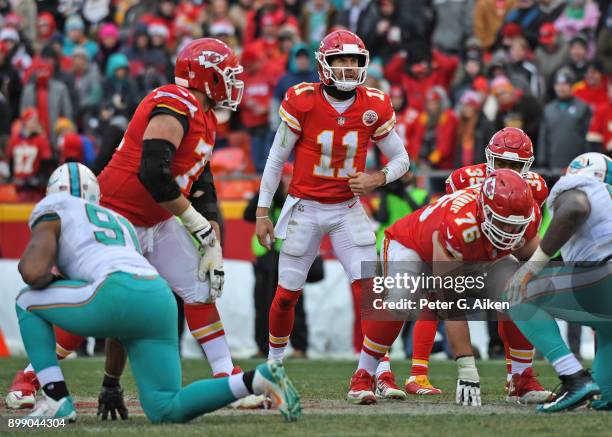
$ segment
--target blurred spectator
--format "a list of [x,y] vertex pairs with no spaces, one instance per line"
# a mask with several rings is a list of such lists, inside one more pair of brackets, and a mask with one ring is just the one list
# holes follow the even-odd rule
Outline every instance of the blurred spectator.
[[265,165],[271,144],[269,140],[269,112],[275,81],[274,77],[271,77],[265,68],[266,60],[253,48],[246,48],[242,55],[242,64],[245,68],[242,78],[244,82],[244,93],[240,108],[241,123],[247,128],[251,138],[251,155],[253,163],[257,172],[262,173]]
[[573,78],[568,70],[561,69],[554,78],[554,86],[557,98],[545,106],[542,120],[539,131],[538,144],[536,151],[536,162],[538,166],[554,169],[564,168],[576,156],[588,151],[586,136],[588,131],[591,115],[589,106],[572,95],[572,86]]
[[94,163],[91,168],[95,175],[101,174],[101,172],[111,159],[114,152],[121,142],[128,125],[128,120],[122,112],[120,108],[116,108],[111,104],[106,104],[101,108],[96,130],[99,138],[99,150]]
[[2,93],[0,93],[0,159],[3,157],[5,149],[6,144],[11,131],[11,108],[8,101]]
[[[270,13],[266,13],[261,20],[261,36],[252,43],[244,46],[244,52],[249,52],[256,55],[260,60],[265,62],[263,66],[267,74],[269,74],[272,80],[276,80],[284,73],[291,45],[293,44],[292,37],[286,33],[286,28],[282,41],[279,37],[279,17]],[[284,42],[288,42],[289,49],[285,46]],[[290,40],[286,40],[287,36]]]
[[395,52],[399,49],[402,39],[402,33],[400,17],[397,10],[396,5],[392,0],[380,0],[380,18],[376,27],[376,36],[372,46],[367,48],[373,53],[385,64],[389,61]]
[[544,94],[544,85],[542,84],[539,72],[536,66],[528,58],[530,51],[526,38],[521,37],[515,37],[511,42],[509,54],[509,61],[506,69],[508,77],[515,87],[522,89],[525,93],[529,93],[535,97],[540,99]]
[[366,80],[364,83],[365,86],[378,89],[385,93],[389,93],[390,87],[389,83],[384,77],[382,64],[380,58],[376,57],[371,59],[367,70],[367,75]]
[[51,42],[51,38],[56,34],[56,22],[54,17],[51,13],[47,12],[43,12],[38,15],[36,23],[36,37],[33,41],[33,46],[36,52],[40,52],[42,48]]
[[590,108],[594,111],[598,105],[608,102],[607,93],[608,79],[605,74],[603,64],[600,60],[595,60],[588,63],[588,64],[584,80],[576,83],[572,89],[573,95],[584,101],[592,107]]
[[63,49],[63,54],[67,56],[72,56],[73,52],[76,47],[84,47],[87,51],[90,59],[95,59],[99,49],[98,44],[88,38],[85,32],[85,25],[82,18],[77,15],[72,15],[66,20],[65,27],[65,33]]
[[[151,14],[149,10],[139,19],[143,22],[147,24],[150,30],[152,25],[160,25],[165,27],[165,40],[167,41],[168,47],[171,50],[175,48],[176,39],[175,30],[175,19],[177,11],[178,0],[161,0],[153,3],[155,10]],[[153,31],[156,33],[161,32],[162,26]]]
[[491,49],[497,40],[498,33],[504,21],[505,17],[508,12],[515,4],[515,0],[476,0],[473,16],[473,30],[474,36],[478,38],[482,43],[483,48],[487,50]]
[[154,64],[145,64],[145,68],[143,72],[135,77],[134,80],[137,91],[137,101],[141,100],[153,89],[168,83],[167,77],[159,72],[157,66]]
[[52,77],[54,68],[53,63],[49,58],[39,58],[33,63],[34,71],[28,84],[25,88],[22,96],[21,103],[22,112],[27,108],[37,108],[39,121],[45,132],[51,137],[51,143],[54,148],[57,143],[53,127],[60,117],[73,118],[73,109],[69,91],[67,87],[63,82]]
[[360,36],[366,47],[376,47],[377,28],[380,18],[380,11],[378,1],[374,0],[344,0],[344,9],[339,11],[335,25],[343,27]]
[[455,167],[455,162],[457,139],[458,120],[451,108],[450,103],[444,88],[435,85],[426,93],[425,110],[421,112],[416,123],[410,147],[412,151],[411,156],[418,156],[418,161],[437,169],[451,169]]
[[612,156],[612,80],[608,84],[608,101],[598,106],[595,111],[593,116],[587,137],[588,141],[595,144],[594,150],[604,151],[610,156]]
[[298,43],[293,46],[289,58],[287,71],[280,79],[274,89],[269,115],[270,121],[270,127],[272,131],[276,130],[280,123],[280,118],[278,115],[278,110],[287,90],[292,86],[304,82],[310,83],[319,81],[318,73],[313,69],[314,60],[310,50],[305,44]]
[[[565,39],[557,33],[556,29],[552,23],[544,23],[540,29],[539,36],[539,44],[535,51],[535,60],[545,84],[550,84],[555,72],[562,66],[568,62],[569,58],[569,48]],[[548,95],[547,100],[554,98],[554,95]]]
[[108,59],[111,55],[120,51],[121,47],[120,35],[118,27],[113,23],[105,23],[100,28],[98,34],[100,46],[98,54],[96,58],[100,71],[105,71]]
[[464,92],[472,88],[472,85],[475,79],[484,75],[484,68],[482,56],[482,50],[480,42],[477,38],[470,38],[466,43],[466,45],[461,65],[457,72],[453,81],[453,85],[451,91],[451,98],[454,103],[458,102]]
[[21,41],[18,33],[16,29],[9,27],[4,27],[0,32],[0,43],[2,43],[6,46],[7,54],[11,64],[21,73],[27,70],[32,65],[32,59],[25,46]]
[[163,50],[158,48],[154,49],[151,46],[147,25],[139,21],[134,27],[131,40],[131,45],[123,49],[121,53],[125,54],[129,61],[130,71],[133,77],[143,73],[146,65],[156,65],[160,73],[165,75],[167,72],[167,64],[168,60],[166,55]]
[[597,55],[604,63],[605,69],[608,74],[612,74],[612,3],[608,8],[603,27],[600,31],[597,41]]
[[[400,137],[411,159],[416,161],[418,158],[418,148],[412,146],[411,140],[414,134],[414,129],[420,113],[410,106],[405,93],[401,86],[391,86],[390,95],[391,102],[396,113],[396,120],[395,131]],[[375,150],[379,150],[377,147]]]
[[566,6],[566,0],[539,0],[540,9],[542,13],[541,20],[544,23],[551,23],[558,19],[563,12]]
[[32,0],[22,0],[20,1],[11,1],[11,8],[12,12],[5,17],[5,25],[13,25],[20,33],[24,38],[31,42],[36,36],[36,30],[35,26],[36,24],[37,8],[36,1]]
[[75,79],[76,104],[75,105],[76,114],[82,125],[86,124],[85,122],[92,114],[98,110],[102,97],[101,76],[97,64],[89,62],[89,56],[87,51],[82,47],[78,47],[73,51],[72,64],[72,73]]
[[43,196],[48,177],[53,166],[51,149],[47,140],[47,136],[39,121],[38,110],[28,107],[22,112],[20,129],[10,138],[7,149],[7,156],[9,160],[12,178],[20,197],[24,201],[37,201]]
[[256,9],[252,7],[248,7],[245,18],[246,24],[243,34],[243,44],[245,46],[264,36],[264,27],[269,26],[272,19],[277,30],[286,25],[292,26],[299,29],[299,24],[296,18],[286,11],[282,0],[262,0],[261,5]]
[[64,118],[60,118],[55,125],[55,129],[58,145],[58,160],[60,165],[66,162],[78,162],[91,167],[95,159],[95,150],[92,141],[87,136],[78,134],[75,125],[71,120]]
[[446,53],[455,54],[459,54],[462,49],[465,42],[471,34],[473,30],[474,0],[438,0],[432,3],[436,14],[436,21],[432,41],[435,47]]
[[300,27],[304,41],[308,46],[310,51],[316,51],[323,37],[330,31],[332,23],[336,20],[337,11],[329,0],[311,0],[306,2],[302,11],[300,18]]
[[[569,61],[566,65],[572,72],[574,77],[577,82],[583,80],[588,66],[588,57],[587,55],[588,43],[586,39],[583,35],[579,34],[569,41]],[[552,82],[550,82],[551,86]]]
[[384,72],[387,79],[392,83],[402,84],[412,107],[420,111],[424,108],[425,95],[427,90],[434,86],[441,86],[447,91],[458,65],[458,57],[444,55],[436,49],[432,51],[430,45],[418,41],[409,45],[403,50],[396,54],[386,66]]
[[9,49],[6,43],[0,40],[0,93],[4,96],[10,107],[7,122],[11,121],[19,116],[19,105],[22,89],[22,84],[17,70],[11,65],[9,57]]
[[567,5],[563,12],[555,22],[555,26],[562,34],[568,40],[580,33],[587,36],[588,40],[591,42],[590,47],[591,55],[594,48],[592,42],[594,38],[594,33],[597,26],[600,14],[599,8],[597,4],[591,0],[568,0]]
[[516,0],[515,7],[508,12],[505,19],[505,23],[515,23],[520,26],[522,35],[524,36],[532,48],[536,47],[538,40],[540,23],[543,17],[538,3],[534,0]]
[[458,134],[459,154],[457,162],[457,166],[466,166],[485,161],[485,149],[490,139],[495,132],[494,126],[484,115],[482,111],[483,98],[479,93],[470,90],[464,93],[459,102],[459,106],[457,110],[459,123],[458,130]]
[[105,74],[105,78],[102,85],[105,102],[111,102],[114,106],[122,108],[129,117],[130,117],[138,102],[138,98],[136,86],[129,76],[129,63],[127,57],[121,53],[115,53],[109,58]]
[[532,140],[535,144],[537,138],[539,125],[542,115],[542,109],[536,98],[528,94],[524,94],[520,89],[515,88],[507,78],[502,76],[494,79],[491,85],[492,94],[497,103],[498,107],[494,121],[495,130],[499,130],[505,127],[516,127],[522,129]]

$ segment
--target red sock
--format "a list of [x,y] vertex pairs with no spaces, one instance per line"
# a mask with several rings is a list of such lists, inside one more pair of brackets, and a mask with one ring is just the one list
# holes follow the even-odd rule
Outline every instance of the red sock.
[[533,346],[518,328],[512,320],[505,320],[501,322],[504,326],[503,329],[507,340],[511,362],[511,374],[522,374],[524,370],[532,365],[534,352],[535,352]]
[[282,359],[284,351],[289,341],[289,338],[293,328],[295,316],[295,306],[302,292],[301,290],[295,291],[291,291],[283,288],[282,286],[278,285],[269,313],[269,359]]
[[498,321],[498,333],[503,344],[504,349],[506,366],[507,370],[507,375],[512,375],[512,368],[511,364],[512,364],[509,345],[505,332],[504,326],[505,326],[503,318]]
[[378,359],[383,358],[400,333],[404,323],[402,320],[396,321],[383,321],[367,320],[369,321],[364,321],[365,333],[362,352],[365,352],[369,355]]
[[361,317],[361,303],[362,289],[368,287],[371,289],[373,286],[373,282],[372,278],[367,278],[365,279],[360,279],[356,280],[351,283],[351,289],[353,300],[354,321],[353,332],[353,344],[355,352],[360,353],[364,338],[363,329],[363,325]]
[[213,375],[224,373],[231,374],[233,368],[233,364],[228,344],[225,338],[225,332],[217,309],[215,303],[197,303],[189,304],[185,303],[184,306],[185,317],[191,333],[201,346],[212,369]]
[[428,364],[435,338],[439,321],[434,319],[435,315],[428,310],[422,312],[420,317],[413,329],[413,350],[412,359],[411,376],[428,375]]
[[56,354],[58,359],[61,360],[63,359],[75,350],[85,341],[86,337],[76,335],[66,331],[62,329],[57,326],[54,326],[54,330],[56,338]]

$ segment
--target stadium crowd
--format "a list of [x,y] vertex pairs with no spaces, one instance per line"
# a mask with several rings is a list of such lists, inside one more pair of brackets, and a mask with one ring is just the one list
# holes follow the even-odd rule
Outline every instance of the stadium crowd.
[[[49,172],[59,163],[78,160],[99,173],[119,144],[132,112],[146,93],[157,86],[173,81],[173,56],[191,39],[203,36],[218,37],[237,51],[244,66],[245,95],[237,113],[221,109],[213,169],[245,175],[262,173],[279,118],[277,110],[286,90],[295,83],[317,81],[314,54],[325,33],[343,27],[360,35],[371,53],[367,84],[390,93],[397,113],[397,129],[421,175],[432,169],[445,170],[484,161],[484,149],[493,132],[505,126],[522,127],[534,141],[537,168],[553,170],[563,168],[574,156],[587,151],[612,152],[612,7],[609,0],[283,0],[136,1],[132,0],[72,1],[0,0],[0,169],[1,199],[31,201],[41,198]],[[376,166],[379,158],[372,148],[371,165]]]

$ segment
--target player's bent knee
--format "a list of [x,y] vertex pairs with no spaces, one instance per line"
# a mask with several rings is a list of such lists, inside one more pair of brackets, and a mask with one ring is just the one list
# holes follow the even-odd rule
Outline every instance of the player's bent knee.
[[284,269],[279,272],[279,279],[278,284],[282,287],[287,290],[301,290],[306,282],[307,272],[305,273],[299,270],[295,269]]

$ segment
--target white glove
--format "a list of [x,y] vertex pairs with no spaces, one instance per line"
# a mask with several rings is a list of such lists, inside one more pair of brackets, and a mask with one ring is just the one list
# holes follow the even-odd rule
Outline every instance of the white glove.
[[456,404],[464,406],[481,406],[480,383],[479,381],[471,381],[463,379],[457,379],[456,398]]
[[456,360],[458,367],[458,376],[456,392],[456,404],[466,406],[481,406],[480,384],[478,372],[475,363],[474,356],[465,356],[459,358]]
[[527,262],[526,262],[517,270],[508,283],[506,294],[508,301],[512,303],[520,303],[526,294],[527,286],[530,280],[544,269],[550,258],[539,246],[534,253]]
[[198,270],[198,279],[205,282],[207,275],[210,279],[210,295],[212,301],[221,296],[224,282],[224,276],[222,250],[210,223],[190,205],[185,212],[180,215],[180,218],[186,228],[200,244],[200,249],[201,257]]

